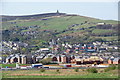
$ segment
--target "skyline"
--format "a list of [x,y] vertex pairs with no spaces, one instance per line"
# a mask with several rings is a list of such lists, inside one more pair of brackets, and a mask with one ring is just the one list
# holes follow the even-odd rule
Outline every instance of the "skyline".
[[24,15],[32,15],[36,14],[51,13],[56,12],[58,10],[60,11],[58,12],[70,14],[75,14],[83,16],[91,17],[100,19],[109,20],[118,20],[118,6],[117,2],[3,2],[2,5],[2,13],[0,13],[0,14],[5,15],[19,16]]
[[0,0],[3,2],[119,2],[119,0],[73,0],[75,1],[71,0]]

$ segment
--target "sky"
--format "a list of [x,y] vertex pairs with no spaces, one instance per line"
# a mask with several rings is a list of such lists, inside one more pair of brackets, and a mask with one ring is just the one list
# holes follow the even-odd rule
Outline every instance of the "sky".
[[72,14],[76,14],[84,16],[92,17],[106,20],[117,20],[118,18],[118,4],[117,0],[112,0],[106,1],[108,0],[103,0],[99,2],[99,0],[98,1],[92,0],[88,0],[90,1],[84,0],[78,1],[72,0],[68,2],[69,1],[62,1],[58,2],[53,0],[53,1],[42,0],[36,1],[38,0],[29,0],[29,2],[26,0],[18,0],[20,1],[14,0],[5,0],[1,2],[2,9],[2,13],[0,13],[0,14],[5,15],[30,15],[34,14],[51,13],[56,12],[58,10],[60,11],[58,12]]

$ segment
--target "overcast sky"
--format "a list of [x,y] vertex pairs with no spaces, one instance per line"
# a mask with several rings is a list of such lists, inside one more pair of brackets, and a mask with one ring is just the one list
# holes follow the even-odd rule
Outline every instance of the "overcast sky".
[[[29,3],[28,0],[2,0],[2,13],[0,13],[0,14],[7,15],[29,15],[36,14],[47,13],[56,12],[56,10],[59,10],[60,12],[72,14],[77,14],[79,15],[92,17],[97,18],[108,20],[117,20],[118,18],[118,0],[89,0],[89,3],[88,0],[66,0],[66,2],[62,0],[48,0],[50,1],[46,0],[29,0]],[[58,1],[60,2],[57,2]]]

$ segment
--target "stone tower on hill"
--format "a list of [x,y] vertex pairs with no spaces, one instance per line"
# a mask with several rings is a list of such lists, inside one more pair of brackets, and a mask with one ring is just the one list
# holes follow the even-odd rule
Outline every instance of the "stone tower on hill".
[[56,13],[59,13],[58,9]]

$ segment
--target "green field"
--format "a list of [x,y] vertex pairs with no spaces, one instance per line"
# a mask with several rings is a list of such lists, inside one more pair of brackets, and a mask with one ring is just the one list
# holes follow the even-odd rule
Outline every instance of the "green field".
[[75,72],[74,69],[60,69],[60,70],[59,74],[58,72],[55,71],[57,70],[45,70],[45,72],[40,72],[40,70],[19,70],[9,71],[5,71],[1,72],[3,73],[2,77],[3,75],[3,78],[118,78],[118,70],[113,70],[108,72],[104,72],[103,69],[98,69],[99,72],[97,73],[88,73],[84,68],[84,72],[82,69],[79,69],[79,72]]
[[2,64],[3,69],[4,68],[9,67],[15,67],[17,65],[15,64]]
[[[16,67],[16,64],[2,64],[3,69],[4,68],[8,67],[12,67],[12,68]],[[21,66],[31,66],[31,64],[18,64]]]
[[101,38],[101,39],[109,41],[118,40],[118,36],[112,36],[108,37],[94,37],[97,38]]
[[[117,24],[117,21],[103,20],[93,18],[80,16],[64,16],[62,17],[56,17],[48,19],[50,18],[47,19],[49,20],[17,20],[5,22],[2,23],[3,29],[7,29],[17,25],[18,26],[24,26],[22,27],[27,26],[32,26],[36,25],[41,26],[41,29],[55,30],[59,30],[60,31],[68,28],[70,25],[75,24],[81,24],[82,22],[82,25],[81,26],[77,26],[73,28],[86,27],[94,26],[95,24],[94,23],[104,22],[108,24]],[[12,24],[9,22],[16,22],[16,24]],[[86,23],[85,25],[85,22],[86,21],[89,23],[91,24],[89,24]]]
[[112,30],[99,29],[95,29],[91,32],[97,34],[109,33],[116,32]]

